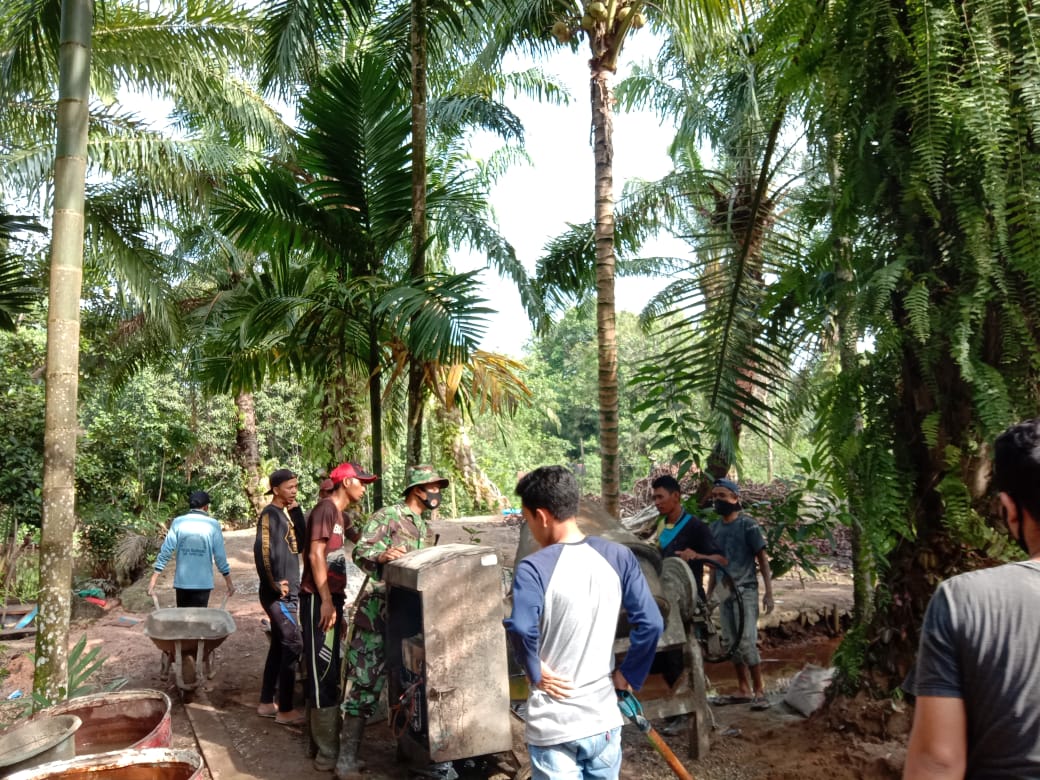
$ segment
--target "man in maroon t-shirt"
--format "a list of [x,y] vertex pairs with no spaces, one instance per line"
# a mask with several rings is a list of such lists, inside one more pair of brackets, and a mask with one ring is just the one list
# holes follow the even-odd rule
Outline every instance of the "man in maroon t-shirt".
[[343,624],[346,577],[344,542],[344,510],[362,500],[368,484],[379,478],[362,469],[357,463],[346,462],[336,467],[329,476],[333,484],[332,492],[315,506],[308,517],[306,529],[307,550],[301,582],[301,619],[305,656],[308,668],[308,696],[311,703],[310,719],[311,735],[319,750],[313,763],[320,772],[334,769],[338,753],[338,721],[340,697],[340,640]]

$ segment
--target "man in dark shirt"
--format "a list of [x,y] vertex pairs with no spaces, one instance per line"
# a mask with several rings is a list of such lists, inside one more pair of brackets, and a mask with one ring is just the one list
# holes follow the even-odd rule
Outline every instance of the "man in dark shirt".
[[660,515],[656,528],[655,535],[662,557],[674,556],[687,561],[693,573],[700,599],[706,598],[703,583],[703,564],[699,561],[708,560],[725,567],[727,561],[706,524],[686,510],[682,503],[681,486],[672,475],[662,475],[652,481],[652,495],[655,506]]
[[366,491],[366,486],[378,478],[356,464],[347,462],[335,467],[329,477],[333,483],[333,492],[315,506],[307,520],[306,536],[307,542],[301,591],[301,610],[303,629],[304,652],[308,667],[308,696],[312,706],[310,719],[311,737],[319,748],[313,765],[320,771],[334,770],[339,750],[339,725],[341,645],[346,579],[345,557],[343,551],[345,522],[343,513],[349,506],[359,504]]
[[258,713],[261,717],[273,717],[278,724],[287,725],[303,723],[304,713],[294,708],[295,668],[303,647],[299,619],[300,542],[303,525],[302,511],[297,502],[298,480],[291,470],[282,468],[272,472],[269,478],[271,501],[261,512],[258,519],[254,547],[254,558],[259,580],[259,600],[270,621],[271,639],[263,674]]
[[[682,502],[680,483],[671,475],[661,475],[651,482],[653,500],[659,515],[654,536],[663,557],[675,557],[686,561],[690,567],[700,600],[706,601],[703,579],[703,560],[710,560],[724,567],[727,562],[708,527],[705,523],[685,509]],[[674,649],[659,654],[660,670],[668,684],[672,687],[681,678],[685,667],[682,649]],[[674,716],[663,728],[663,732],[672,734],[683,728],[685,716]]]

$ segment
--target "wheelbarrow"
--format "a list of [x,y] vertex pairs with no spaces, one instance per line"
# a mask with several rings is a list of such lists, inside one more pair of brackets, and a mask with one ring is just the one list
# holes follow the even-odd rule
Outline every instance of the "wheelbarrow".
[[172,666],[177,685],[183,695],[191,693],[208,679],[213,679],[216,673],[213,662],[213,653],[236,628],[233,616],[222,607],[226,604],[226,597],[221,608],[158,608],[158,601],[155,597],[156,610],[146,618],[143,631],[162,652],[160,678],[167,680]]

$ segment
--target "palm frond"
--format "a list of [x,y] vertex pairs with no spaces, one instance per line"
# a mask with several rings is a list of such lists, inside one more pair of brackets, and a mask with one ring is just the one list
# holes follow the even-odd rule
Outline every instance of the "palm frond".
[[325,53],[339,50],[350,27],[363,27],[374,9],[371,0],[273,0],[264,6],[262,27],[264,32],[263,70],[261,82],[265,88],[278,84],[280,92],[287,97],[293,93],[293,85],[310,81],[321,71]]
[[485,316],[492,310],[481,304],[485,301],[476,293],[479,288],[478,271],[460,274],[433,274],[418,284],[396,286],[388,290],[375,305],[374,311],[392,332],[402,334],[409,346],[409,352],[422,362],[463,363],[476,351],[486,327]]
[[496,134],[505,140],[523,141],[523,125],[519,118],[506,105],[477,94],[450,94],[431,99],[428,104],[428,119],[432,130],[450,135],[457,135],[463,129],[483,129]]

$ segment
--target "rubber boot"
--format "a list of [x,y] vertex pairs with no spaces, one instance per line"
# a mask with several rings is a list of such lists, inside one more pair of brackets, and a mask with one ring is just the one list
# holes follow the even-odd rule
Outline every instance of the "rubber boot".
[[344,714],[338,759],[335,766],[335,780],[359,780],[362,776],[361,772],[365,766],[365,762],[359,760],[358,756],[365,723],[365,719]]
[[329,771],[335,768],[339,751],[339,730],[338,725],[339,710],[338,706],[323,708],[313,708],[310,712],[310,728],[311,738],[317,747],[317,752],[314,758],[314,768],[319,771]]

